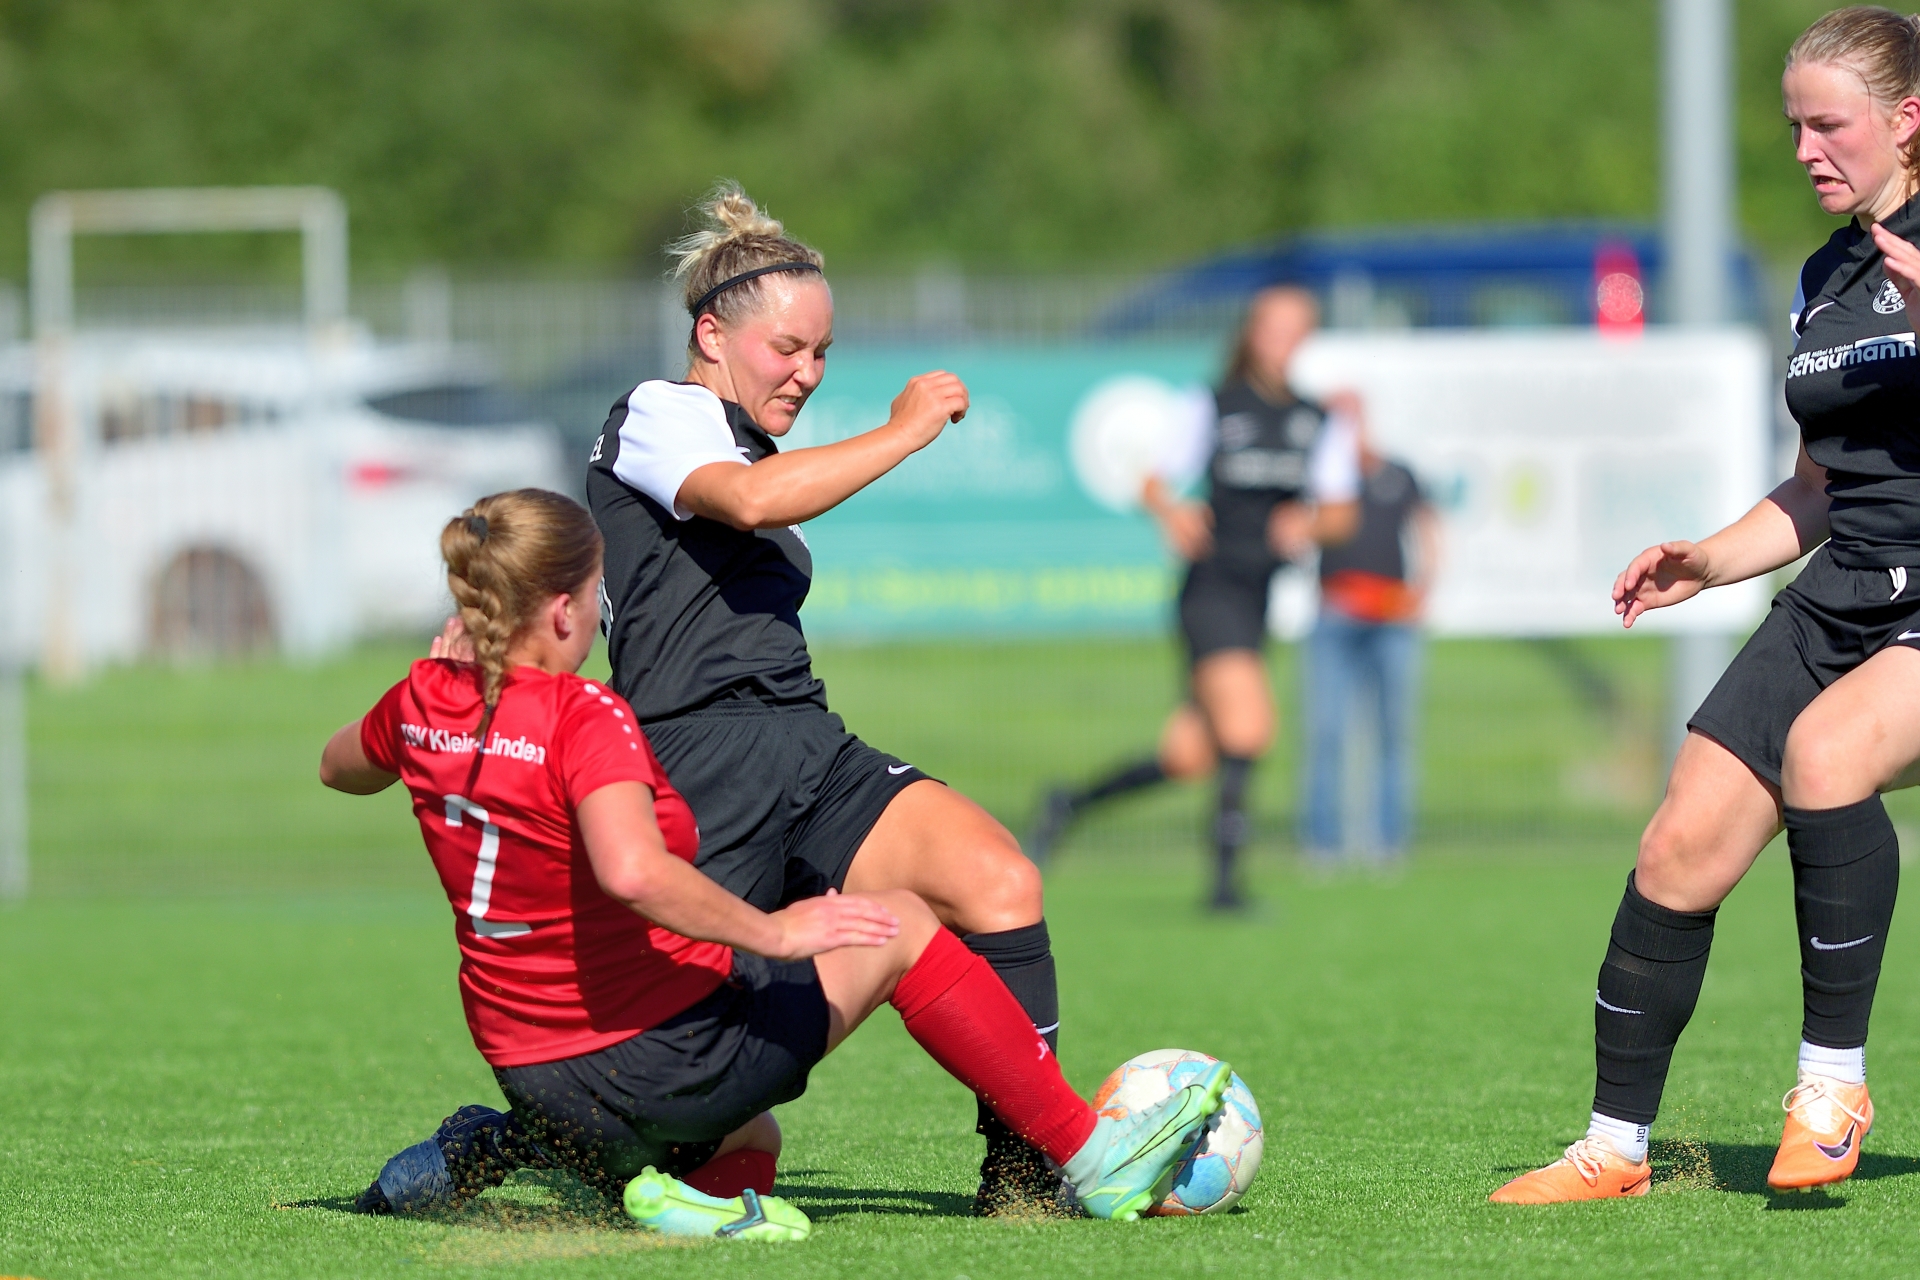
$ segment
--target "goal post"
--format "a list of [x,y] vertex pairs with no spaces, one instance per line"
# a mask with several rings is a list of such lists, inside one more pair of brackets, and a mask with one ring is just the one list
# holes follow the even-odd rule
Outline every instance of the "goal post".
[[246,232],[294,232],[302,237],[303,315],[309,331],[317,337],[336,331],[347,318],[349,276],[346,204],[336,192],[323,187],[246,187],[242,188],[172,188],[49,192],[35,201],[30,218],[30,308],[35,347],[34,433],[47,488],[49,529],[46,633],[42,639],[42,675],[51,682],[68,683],[83,677],[85,660],[76,618],[79,592],[76,552],[82,433],[74,416],[69,371],[74,312],[74,240],[75,236]]
[[53,192],[39,197],[32,209],[30,235],[31,310],[35,336],[68,332],[73,322],[73,238],[80,234],[106,235],[239,232],[298,232],[302,238],[303,312],[309,326],[321,327],[346,319],[348,299],[347,210],[338,193],[322,187],[251,187],[154,189]]

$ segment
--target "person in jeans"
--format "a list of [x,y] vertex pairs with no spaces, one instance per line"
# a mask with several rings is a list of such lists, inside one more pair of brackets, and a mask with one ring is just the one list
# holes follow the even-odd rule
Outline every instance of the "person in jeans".
[[1412,773],[1410,754],[1420,654],[1419,617],[1439,554],[1438,519],[1408,467],[1376,452],[1362,429],[1358,434],[1361,470],[1358,529],[1349,541],[1323,547],[1320,556],[1321,608],[1306,648],[1305,697],[1309,735],[1303,841],[1315,863],[1337,862],[1352,833],[1342,832],[1343,785],[1348,731],[1357,699],[1375,723],[1378,747],[1373,792],[1375,820],[1371,850],[1383,862],[1401,857],[1408,837]]

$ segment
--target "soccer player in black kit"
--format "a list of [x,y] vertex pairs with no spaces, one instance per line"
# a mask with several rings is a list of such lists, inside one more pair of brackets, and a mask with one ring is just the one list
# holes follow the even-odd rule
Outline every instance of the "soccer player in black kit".
[[1692,719],[1662,803],[1644,834],[1598,978],[1595,1009],[1597,1081],[1589,1130],[1558,1162],[1513,1180],[1492,1195],[1498,1203],[1547,1203],[1645,1194],[1651,1178],[1645,1151],[1673,1052],[1700,993],[1719,904],[1783,825],[1794,878],[1804,1004],[1797,1084],[1784,1097],[1786,1120],[1768,1186],[1784,1192],[1836,1183],[1852,1175],[1875,1114],[1866,1086],[1864,1043],[1899,878],[1898,844],[1879,792],[1914,783],[1920,745],[1920,368],[1912,317],[1920,302],[1920,173],[1920,26],[1883,8],[1857,7],[1827,14],[1794,42],[1783,79],[1784,105],[1801,162],[1825,212],[1851,218],[1803,267],[1791,315],[1795,346],[1784,394],[1803,436],[1795,473],[1739,521],[1699,543],[1667,542],[1640,553],[1614,584],[1615,608],[1627,626],[1648,609],[1675,605],[1709,587],[1769,573],[1813,553]]
[[[1219,774],[1213,838],[1216,861],[1211,906],[1229,910],[1245,904],[1235,864],[1249,832],[1244,802],[1253,765],[1272,743],[1276,719],[1262,654],[1271,579],[1283,562],[1303,555],[1314,542],[1340,542],[1358,526],[1358,446],[1352,429],[1325,405],[1296,393],[1286,380],[1293,355],[1318,322],[1312,293],[1296,287],[1273,287],[1259,293],[1251,304],[1210,420],[1172,431],[1161,467],[1143,483],[1141,498],[1175,552],[1189,565],[1178,599],[1178,621],[1190,667],[1188,698],[1168,718],[1154,756],[1122,767],[1082,790],[1052,789],[1026,842],[1029,853],[1042,859],[1075,818],[1092,805],[1163,781]],[[1182,501],[1167,481],[1204,468],[1207,496],[1203,501]]]
[[[839,504],[933,441],[968,409],[968,391],[955,375],[938,371],[911,379],[882,427],[833,444],[781,453],[776,444],[824,376],[833,303],[818,253],[789,236],[734,185],[724,183],[702,207],[709,226],[675,245],[691,326],[685,381],[644,381],[616,403],[590,458],[586,494],[606,544],[603,610],[615,689],[631,703],[672,783],[687,800],[700,829],[698,868],[761,911],[822,892],[911,889],[1001,977],[1050,1047],[1058,1044],[1058,995],[1038,872],[1009,833],[977,804],[847,732],[813,673],[799,615],[811,581],[812,561],[800,524]],[[1028,1211],[1053,1204],[1061,1179],[981,1103],[978,1128],[987,1138],[977,1212]]]

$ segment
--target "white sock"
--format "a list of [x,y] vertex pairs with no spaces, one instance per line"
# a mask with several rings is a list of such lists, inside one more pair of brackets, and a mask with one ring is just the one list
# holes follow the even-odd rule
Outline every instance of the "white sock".
[[1602,1136],[1630,1163],[1639,1164],[1646,1160],[1648,1148],[1648,1125],[1605,1116],[1598,1112],[1592,1112],[1587,1136]]
[[1864,1046],[1850,1049],[1836,1049],[1813,1045],[1803,1040],[1799,1050],[1798,1065],[1800,1072],[1815,1074],[1855,1085],[1863,1084],[1865,1079]]

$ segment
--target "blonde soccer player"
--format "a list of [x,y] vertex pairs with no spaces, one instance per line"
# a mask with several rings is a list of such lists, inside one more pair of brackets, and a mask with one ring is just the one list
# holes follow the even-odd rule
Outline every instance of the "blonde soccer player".
[[522,489],[485,498],[447,525],[440,542],[460,615],[447,640],[325,746],[320,777],[330,788],[366,795],[403,782],[452,911],[462,999],[471,1034],[512,1109],[463,1106],[430,1138],[396,1155],[357,1202],[364,1212],[414,1211],[458,1203],[526,1164],[557,1166],[615,1198],[644,1226],[673,1236],[797,1240],[811,1231],[804,1213],[768,1193],[781,1134],[768,1109],[802,1094],[812,1068],[882,1003],[892,1003],[911,1037],[990,1106],[1001,1124],[1052,1159],[1086,1213],[1130,1220],[1151,1204],[1155,1189],[1197,1145],[1229,1081],[1224,1063],[1156,1109],[1122,1121],[1098,1115],[1068,1087],[1049,1048],[991,968],[942,926],[922,898],[901,890],[818,894],[763,912],[696,870],[696,818],[653,752],[634,708],[618,694],[575,674],[595,640],[603,543],[587,510],[560,494]]

